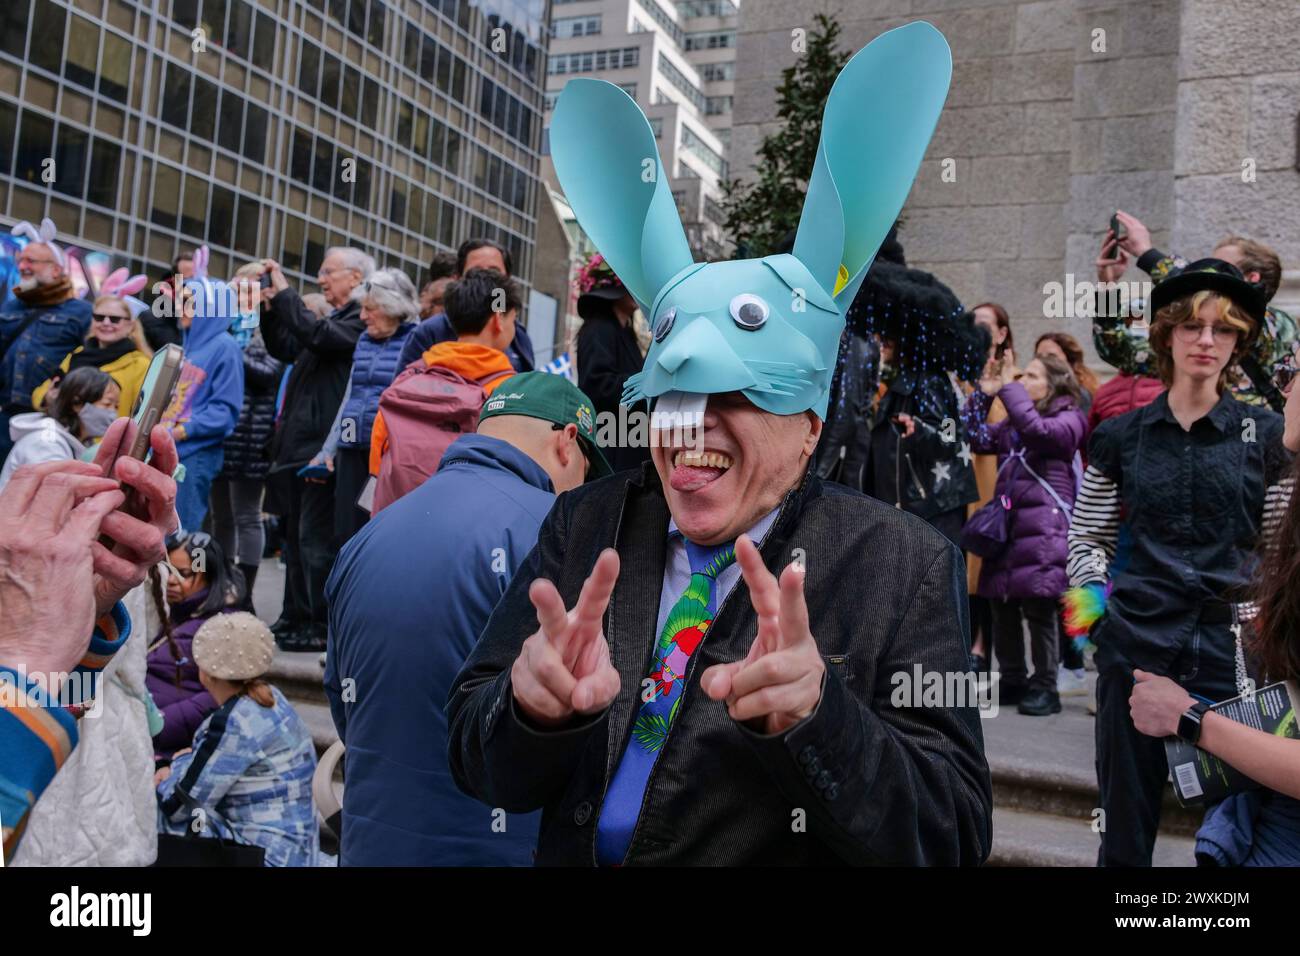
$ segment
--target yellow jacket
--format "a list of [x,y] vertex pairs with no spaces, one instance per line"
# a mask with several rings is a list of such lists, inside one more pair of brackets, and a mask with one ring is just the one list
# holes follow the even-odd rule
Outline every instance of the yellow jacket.
[[[119,386],[121,393],[118,406],[119,416],[128,416],[132,414],[137,397],[142,387],[150,362],[150,357],[136,349],[100,367],[105,372],[112,376]],[[39,410],[46,395],[52,385],[52,380],[46,380],[32,394],[33,408]],[[83,350],[79,346],[74,352],[65,357],[59,368],[65,373],[69,372],[71,356]]]

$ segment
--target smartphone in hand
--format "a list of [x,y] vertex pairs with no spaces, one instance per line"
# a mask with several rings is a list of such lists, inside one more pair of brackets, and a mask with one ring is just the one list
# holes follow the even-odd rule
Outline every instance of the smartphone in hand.
[[171,404],[180,376],[184,360],[183,348],[174,344],[169,344],[155,353],[148,369],[138,397],[132,417],[135,428],[129,444],[124,440],[114,460],[123,455],[144,461],[150,449],[150,435],[154,426],[158,424],[167,408]]
[[1114,236],[1114,241],[1111,247],[1111,259],[1119,260],[1121,254],[1120,241],[1127,238],[1127,232],[1118,216],[1118,212],[1110,218],[1110,229]]

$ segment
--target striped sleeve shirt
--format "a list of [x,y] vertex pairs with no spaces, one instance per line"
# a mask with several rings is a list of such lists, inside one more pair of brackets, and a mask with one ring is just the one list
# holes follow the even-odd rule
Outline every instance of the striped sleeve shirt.
[[1091,465],[1085,471],[1076,501],[1068,534],[1067,573],[1071,588],[1107,581],[1110,563],[1114,558],[1118,539],[1121,509],[1119,489],[1116,483]]
[[100,672],[130,637],[130,617],[120,602],[97,623],[88,648],[70,678],[51,689],[52,675],[30,675],[0,664],[0,824],[3,834],[3,856],[11,855],[21,837],[28,812],[79,742],[77,716],[88,707],[95,694]]

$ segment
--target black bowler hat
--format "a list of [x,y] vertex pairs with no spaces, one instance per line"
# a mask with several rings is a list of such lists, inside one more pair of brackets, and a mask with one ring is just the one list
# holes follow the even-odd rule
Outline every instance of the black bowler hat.
[[1156,285],[1151,294],[1151,307],[1153,314],[1171,303],[1201,291],[1212,291],[1229,299],[1255,321],[1255,330],[1249,337],[1252,341],[1264,323],[1266,301],[1258,289],[1246,280],[1240,270],[1232,264],[1218,258],[1205,258],[1188,264],[1185,268]]

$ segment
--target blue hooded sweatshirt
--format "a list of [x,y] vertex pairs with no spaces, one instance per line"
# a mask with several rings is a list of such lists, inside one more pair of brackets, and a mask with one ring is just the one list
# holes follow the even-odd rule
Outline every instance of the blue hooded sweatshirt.
[[459,792],[448,766],[446,701],[456,677],[515,572],[535,544],[540,526],[556,499],[550,479],[536,462],[507,442],[477,433],[459,437],[443,456],[438,471],[416,489],[376,514],[342,549],[328,579],[329,637],[325,686],[336,728],[347,749],[340,865],[371,866],[531,866],[541,814],[505,815]]
[[200,450],[223,443],[235,428],[242,407],[244,395],[244,372],[241,349],[229,333],[233,295],[224,282],[204,278],[187,279],[186,286],[194,292],[195,316],[189,329],[184,332],[185,363],[173,402],[163,415],[162,424],[183,426],[185,438],[177,443],[178,455],[182,460]]

